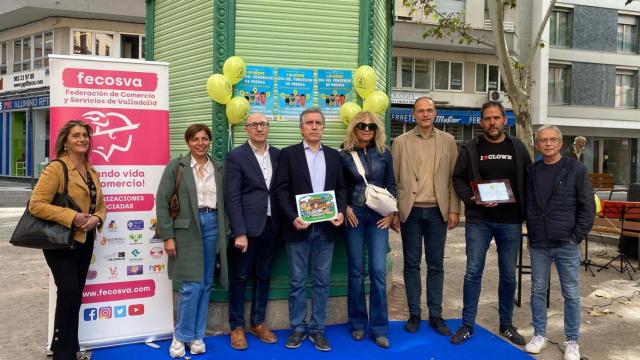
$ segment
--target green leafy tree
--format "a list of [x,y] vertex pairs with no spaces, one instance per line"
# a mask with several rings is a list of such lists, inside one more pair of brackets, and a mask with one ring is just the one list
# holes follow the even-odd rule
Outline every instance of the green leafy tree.
[[[516,134],[526,145],[531,155],[533,155],[533,135],[531,123],[531,93],[533,85],[531,67],[538,49],[545,46],[542,36],[557,0],[551,0],[539,27],[535,33],[535,37],[525,59],[509,54],[504,24],[505,14],[506,9],[514,10],[518,5],[518,0],[487,0],[488,11],[491,22],[491,38],[477,36],[468,23],[464,19],[464,13],[455,13],[443,12],[438,9],[435,0],[403,0],[403,5],[411,10],[412,15],[419,11],[429,19],[433,19],[434,23],[424,32],[423,37],[431,37],[439,39],[455,36],[460,44],[483,44],[493,49],[498,59],[502,79],[516,119]],[[626,5],[638,0],[626,0]]]

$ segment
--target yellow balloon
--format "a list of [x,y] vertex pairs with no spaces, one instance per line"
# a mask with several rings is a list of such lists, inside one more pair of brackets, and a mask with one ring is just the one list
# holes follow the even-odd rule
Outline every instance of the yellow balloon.
[[370,65],[364,65],[357,68],[352,81],[352,83],[360,97],[366,99],[368,95],[372,92],[375,86],[376,82],[376,74],[374,70]]
[[226,60],[223,66],[223,73],[229,80],[234,85],[241,81],[245,74],[246,70],[246,65],[243,59],[239,56],[232,56]]
[[229,80],[224,75],[220,74],[214,74],[209,77],[206,84],[207,90],[208,95],[215,101],[221,104],[226,104],[230,100],[232,93],[232,86]]
[[341,106],[339,111],[340,117],[345,126],[348,126],[351,121],[358,113],[362,111],[362,109],[357,103],[353,102],[347,102]]
[[602,207],[602,205],[600,199],[597,194],[594,194],[596,210],[596,214],[601,213]]
[[229,101],[226,106],[226,111],[227,119],[230,124],[237,124],[242,122],[246,120],[249,114],[250,110],[250,105],[249,101],[245,98],[241,96],[236,96]]
[[380,115],[384,114],[388,108],[389,104],[389,99],[387,95],[382,90],[378,90],[373,92],[364,100],[363,107],[364,111],[370,111]]

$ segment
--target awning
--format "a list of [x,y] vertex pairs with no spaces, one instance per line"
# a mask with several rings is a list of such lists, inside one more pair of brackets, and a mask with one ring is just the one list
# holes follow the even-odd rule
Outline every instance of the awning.
[[[481,115],[480,110],[461,110],[439,109],[437,113],[434,123],[437,124],[464,125],[475,125],[480,123]],[[391,107],[391,121],[409,123],[415,123],[415,119],[413,116],[411,108]],[[515,126],[515,117],[512,111],[507,111],[507,126]]]

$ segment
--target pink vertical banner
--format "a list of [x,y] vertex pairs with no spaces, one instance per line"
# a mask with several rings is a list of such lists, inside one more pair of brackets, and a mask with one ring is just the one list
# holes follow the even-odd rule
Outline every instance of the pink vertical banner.
[[[109,59],[84,56],[65,56],[53,55],[50,59],[51,102],[50,113],[51,155],[55,154],[54,146],[59,129],[70,120],[83,120],[93,129],[90,159],[98,172],[108,212],[104,227],[97,235],[79,317],[80,326],[79,333],[81,347],[85,349],[170,338],[173,330],[171,284],[166,275],[166,258],[161,241],[153,238],[155,222],[155,194],[162,172],[170,157],[169,138],[168,64],[124,59]],[[50,303],[50,312],[56,307]],[[50,315],[50,332],[52,327]]]

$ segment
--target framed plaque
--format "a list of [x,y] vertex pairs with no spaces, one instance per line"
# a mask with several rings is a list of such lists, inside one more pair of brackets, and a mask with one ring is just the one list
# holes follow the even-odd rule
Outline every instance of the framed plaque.
[[508,179],[499,179],[495,180],[490,180],[470,181],[474,196],[474,202],[479,205],[494,203],[500,204],[501,203],[514,203],[516,202],[510,182]]

